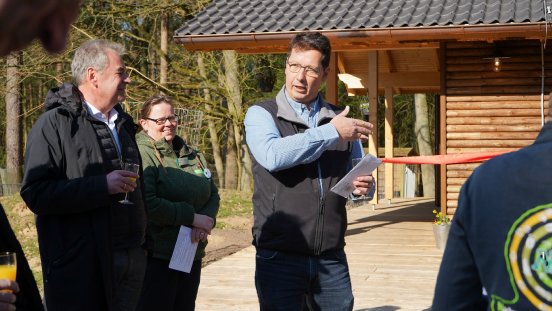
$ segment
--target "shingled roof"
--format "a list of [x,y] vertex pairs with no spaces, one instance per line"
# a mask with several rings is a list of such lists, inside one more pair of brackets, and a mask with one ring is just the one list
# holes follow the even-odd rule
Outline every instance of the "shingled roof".
[[[396,88],[395,93],[406,92],[438,92],[440,85],[440,47],[443,42],[466,41],[478,41],[488,45],[485,54],[493,55],[493,42],[504,40],[547,40],[552,30],[547,31],[552,14],[552,0],[325,0],[215,0],[175,32],[175,40],[189,50],[235,50],[242,53],[285,53],[290,39],[299,31],[320,31],[330,39],[333,51],[340,54],[336,58],[340,79],[345,80],[349,74],[352,78],[346,82],[349,93],[365,93],[368,76],[368,51],[377,51],[382,60],[378,65],[378,72],[390,73],[390,78]],[[382,73],[380,81],[388,79]],[[399,81],[391,74],[400,75]]]
[[[400,0],[319,0],[313,1],[281,0],[215,0],[196,16],[176,31],[176,37],[204,35],[263,33],[272,33],[317,30],[349,30],[390,28],[474,25],[513,24],[536,23],[545,21],[545,1],[541,0]],[[549,4],[547,13],[552,16]]]

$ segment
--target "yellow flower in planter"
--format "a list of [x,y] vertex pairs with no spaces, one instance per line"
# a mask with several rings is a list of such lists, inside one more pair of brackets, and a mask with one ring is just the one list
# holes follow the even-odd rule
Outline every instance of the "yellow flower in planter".
[[451,223],[451,219],[448,216],[448,215],[441,213],[443,212],[438,212],[435,210],[433,210],[433,214],[435,214],[435,219],[433,223],[436,225],[446,225]]
[[451,220],[448,215],[442,213],[435,210],[433,210],[433,214],[435,214],[435,219],[433,223],[433,231],[435,238],[437,248],[443,250],[445,249],[448,236],[451,225]]

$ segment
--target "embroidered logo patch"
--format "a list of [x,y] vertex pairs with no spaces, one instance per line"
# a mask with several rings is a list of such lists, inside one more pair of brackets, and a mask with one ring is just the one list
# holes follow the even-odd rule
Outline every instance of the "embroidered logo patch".
[[552,204],[545,204],[529,210],[516,220],[509,231],[504,250],[504,256],[508,270],[511,285],[515,296],[509,300],[495,295],[491,295],[491,310],[513,310],[510,306],[518,302],[520,293],[536,308],[540,310],[552,310]]

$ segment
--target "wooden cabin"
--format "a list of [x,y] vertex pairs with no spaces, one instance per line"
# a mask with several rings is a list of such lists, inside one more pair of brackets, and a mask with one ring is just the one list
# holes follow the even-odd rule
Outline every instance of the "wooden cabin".
[[[331,74],[327,82],[326,99],[337,104],[337,77],[346,82],[348,93],[367,96],[373,104],[379,96],[385,96],[386,111],[377,111],[377,105],[370,106],[370,122],[374,123],[378,114],[384,113],[386,118],[384,153],[377,153],[381,157],[394,157],[392,122],[393,94],[434,93],[439,94],[438,116],[438,154],[456,154],[514,150],[531,144],[537,135],[548,113],[548,95],[552,89],[552,54],[548,39],[552,30],[548,22],[552,17],[552,5],[532,0],[449,1],[443,0],[366,0],[320,1],[260,0],[255,1],[215,0],[175,32],[174,39],[188,50],[235,50],[241,53],[285,53],[290,39],[299,31],[319,31],[328,36],[332,44]],[[479,163],[440,165],[437,204],[450,215],[455,213],[460,187]],[[386,164],[382,198],[392,199],[394,177],[392,164]],[[377,154],[376,142],[382,133],[374,131],[370,138],[370,153]]]

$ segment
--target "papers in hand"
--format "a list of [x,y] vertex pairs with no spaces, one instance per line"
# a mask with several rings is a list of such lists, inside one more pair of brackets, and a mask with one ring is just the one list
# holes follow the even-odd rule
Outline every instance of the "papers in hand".
[[351,169],[348,174],[343,177],[335,186],[331,188],[331,191],[343,197],[347,198],[349,194],[353,192],[355,188],[353,184],[354,179],[359,176],[363,176],[370,175],[374,169],[375,169],[381,164],[381,160],[377,158],[370,154],[367,154],[356,166]]
[[181,226],[173,253],[168,268],[184,272],[189,273],[191,269],[197,249],[198,243],[191,243],[191,235],[192,229],[185,226]]

